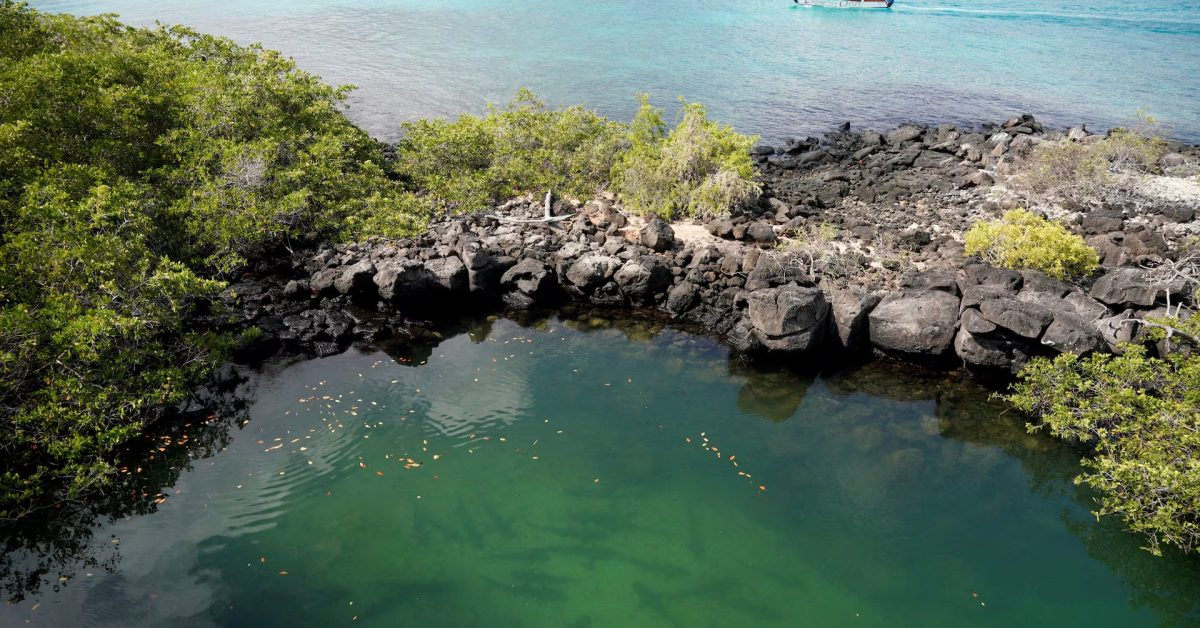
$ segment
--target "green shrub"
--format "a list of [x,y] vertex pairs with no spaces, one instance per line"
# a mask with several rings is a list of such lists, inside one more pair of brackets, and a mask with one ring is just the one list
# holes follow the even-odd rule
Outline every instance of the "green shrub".
[[628,125],[612,122],[581,106],[550,110],[528,90],[520,90],[513,101],[503,108],[490,107],[485,116],[464,115],[455,120],[426,120],[404,124],[404,136],[398,146],[397,171],[432,203],[446,211],[476,210],[523,193],[553,191],[566,196],[585,199],[611,183],[627,207],[640,213],[654,213],[670,218],[681,214],[724,213],[756,197],[759,191],[749,150],[757,138],[741,135],[708,119],[702,105],[684,102],[680,124],[668,133],[661,111],[650,105],[645,95],[636,118]]
[[392,234],[419,230],[428,215],[384,168],[380,147],[343,115],[344,90],[326,86],[277,53],[180,28],[134,29],[107,16],[83,18],[44,14],[6,0],[0,0],[0,427],[0,519],[14,518],[46,500],[78,496],[103,486],[111,477],[111,456],[165,409],[184,396],[236,339],[192,330],[196,316],[216,313],[221,278],[235,272],[247,258],[273,252],[296,241],[378,228]]
[[1024,269],[1038,270],[1056,278],[1079,277],[1091,274],[1099,265],[1099,254],[1079,236],[1071,233],[1060,223],[1047,220],[1023,209],[1017,209],[1005,213],[1002,219],[975,224],[965,234],[965,255],[977,256],[994,265],[1017,270]]
[[0,519],[14,518],[39,498],[62,490],[71,499],[103,485],[111,471],[109,459],[120,446],[139,434],[144,424],[162,408],[181,399],[222,352],[223,338],[192,331],[185,323],[188,314],[221,291],[222,283],[201,278],[183,265],[149,251],[146,241],[149,217],[137,209],[144,190],[132,183],[103,184],[95,169],[71,166],[49,171],[26,187],[28,202],[21,205],[0,250],[0,412],[4,427],[0,434],[0,491]]
[[1066,141],[1044,143],[1034,147],[1029,159],[1022,165],[1018,180],[1036,192],[1054,192],[1077,196],[1090,196],[1112,184],[1113,178],[1109,171],[1110,165],[1102,150],[1098,149],[1095,144],[1088,144]]
[[1168,147],[1156,120],[1139,111],[1135,123],[1128,127],[1112,129],[1105,138],[1090,139],[1085,142],[1063,141],[1043,143],[1035,147],[1018,173],[1018,180],[1036,192],[1052,192],[1077,197],[1093,196],[1118,183],[1123,175],[1158,172],[1160,159],[1166,154]]
[[755,172],[749,151],[758,137],[742,135],[709,119],[703,106],[697,103],[683,103],[680,123],[668,134],[660,110],[649,104],[648,96],[643,95],[640,109],[630,127],[630,149],[622,154],[613,171],[613,182],[626,207],[639,213],[656,214],[668,219],[681,215],[718,214],[729,212],[757,197],[761,190],[755,179]]
[[1099,142],[1100,150],[1117,172],[1155,173],[1160,171],[1160,161],[1168,151],[1168,145],[1163,136],[1164,130],[1155,118],[1139,110],[1133,124],[1127,127],[1115,128],[1111,130],[1105,139]]
[[349,215],[343,224],[342,239],[349,241],[363,241],[371,237],[398,238],[409,236],[422,231],[430,220],[438,215],[442,208],[429,198],[409,193],[398,195],[385,195],[375,194],[366,198],[361,209]]
[[1121,356],[1098,354],[1082,358],[1066,352],[1053,360],[1038,358],[1021,370],[1019,381],[1008,398],[1016,407],[1041,421],[1030,430],[1047,429],[1052,435],[1094,447],[1094,454],[1083,461],[1085,472],[1075,480],[1099,490],[1097,515],[1115,515],[1122,518],[1131,531],[1146,536],[1149,551],[1160,555],[1163,545],[1172,545],[1187,553],[1200,549],[1200,358],[1173,354],[1164,359],[1149,357],[1141,346],[1126,346]]
[[624,127],[580,106],[550,110],[528,90],[522,89],[505,108],[490,107],[485,117],[464,115],[455,120],[426,120],[405,124],[403,137],[398,147],[398,171],[431,200],[450,210],[476,210],[523,193],[553,191],[561,195],[585,199],[604,186],[618,153],[624,148]]

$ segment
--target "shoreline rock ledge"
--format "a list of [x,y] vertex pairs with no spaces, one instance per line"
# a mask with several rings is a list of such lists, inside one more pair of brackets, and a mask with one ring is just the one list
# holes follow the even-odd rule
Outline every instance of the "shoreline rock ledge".
[[[824,140],[809,139],[781,149],[755,148],[765,192],[761,202],[737,215],[673,224],[624,214],[610,195],[587,202],[558,201],[553,211],[574,216],[556,223],[521,223],[500,218],[540,219],[544,209],[533,198],[517,199],[488,210],[442,218],[417,238],[326,247],[294,261],[285,281],[262,274],[229,287],[241,297],[242,323],[264,330],[255,358],[281,350],[328,356],[352,344],[383,341],[413,324],[475,311],[551,309],[570,302],[641,312],[696,327],[726,340],[736,351],[829,360],[835,356],[874,353],[925,364],[1003,372],[1014,370],[1034,356],[1112,351],[1123,341],[1144,340],[1142,326],[1127,321],[1161,315],[1163,298],[1182,296],[1187,286],[1160,283],[1151,271],[1131,264],[1170,257],[1174,242],[1200,230],[1195,213],[1127,205],[1078,210],[1073,230],[1103,229],[1113,246],[1097,279],[1081,285],[1062,282],[1035,271],[1009,271],[962,257],[961,233],[973,222],[994,217],[1007,207],[1032,204],[999,183],[1010,155],[1038,141],[1059,141],[1030,119],[1014,118],[1015,124],[985,132],[907,125],[886,134],[835,132]],[[898,263],[879,253],[880,245],[897,254]],[[824,238],[827,227],[839,237]]]

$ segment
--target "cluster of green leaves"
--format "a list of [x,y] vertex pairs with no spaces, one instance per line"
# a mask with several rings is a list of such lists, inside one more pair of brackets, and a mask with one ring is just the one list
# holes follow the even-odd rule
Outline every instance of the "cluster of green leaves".
[[550,110],[529,91],[523,90],[504,108],[491,107],[485,116],[464,115],[455,120],[423,120],[404,125],[404,136],[398,147],[397,169],[437,210],[475,210],[523,193],[552,191],[570,197],[585,198],[610,184],[619,193],[627,209],[666,217],[727,212],[756,197],[760,190],[749,151],[757,138],[740,134],[709,119],[702,105],[683,102],[679,125],[669,131],[660,110],[650,105],[646,95],[634,120],[628,125],[614,122],[580,106]]
[[5,0],[0,3],[0,491],[0,518],[16,517],[46,494],[75,496],[102,486],[111,472],[112,455],[164,407],[181,399],[232,340],[190,329],[192,315],[212,313],[221,278],[236,270],[248,257],[266,254],[299,239],[332,236],[353,227],[410,232],[420,221],[392,218],[393,212],[410,210],[413,196],[384,171],[381,147],[348,121],[343,112],[344,89],[329,88],[275,53],[178,28],[133,29],[109,17],[79,18],[45,14]]
[[579,106],[551,110],[530,91],[522,89],[508,105],[502,108],[490,106],[485,116],[464,115],[453,121],[441,119],[423,120],[405,124],[403,138],[397,147],[397,171],[439,207],[454,211],[476,210],[529,191],[553,191],[563,195],[581,198],[591,195],[606,183],[617,156],[624,148],[624,126]]
[[1060,223],[1048,220],[1024,209],[1016,209],[1007,212],[998,220],[976,223],[964,235],[966,256],[977,256],[994,265],[1012,269],[1034,269],[1056,278],[1081,277],[1089,275],[1099,267],[1099,257],[1097,251],[1087,244],[1082,237],[1072,233]]
[[1028,160],[1022,165],[1018,178],[1025,185],[1038,192],[1051,192],[1073,197],[1085,197],[1094,196],[1118,183],[1122,176],[1139,173],[1150,173],[1158,171],[1160,161],[1168,150],[1168,145],[1155,119],[1140,112],[1135,123],[1127,127],[1113,129],[1104,137],[1088,138],[1081,142],[1066,140],[1044,143],[1034,147]]
[[761,190],[755,178],[755,171],[749,151],[758,138],[736,133],[732,128],[710,120],[702,104],[683,102],[680,123],[668,133],[661,111],[650,104],[647,96],[642,95],[640,108],[629,128],[629,149],[621,155],[613,171],[613,184],[627,207],[640,213],[656,214],[669,219],[682,215],[721,214],[733,210],[757,197]]
[[1099,490],[1097,515],[1119,515],[1131,530],[1147,538],[1147,549],[1159,555],[1164,545],[1175,546],[1186,553],[1200,549],[1200,358],[1175,353],[1163,358],[1150,357],[1142,346],[1128,345],[1120,356],[1102,354],[1080,357],[1066,352],[1053,360],[1035,359],[1020,372],[1020,379],[1008,398],[1016,407],[1040,419],[1031,429],[1046,429],[1055,436],[1094,447],[1094,454],[1083,461],[1085,472],[1075,480]]

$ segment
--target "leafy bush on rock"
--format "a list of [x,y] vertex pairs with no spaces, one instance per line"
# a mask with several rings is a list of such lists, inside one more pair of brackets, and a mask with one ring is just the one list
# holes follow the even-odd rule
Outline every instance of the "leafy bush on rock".
[[749,150],[757,138],[740,134],[709,119],[702,105],[684,102],[679,124],[669,131],[660,111],[643,95],[640,109],[631,124],[616,123],[580,106],[551,110],[528,90],[520,90],[514,100],[503,108],[491,107],[485,116],[464,115],[454,120],[424,120],[404,125],[404,139],[398,145],[397,171],[433,203],[448,211],[473,211],[523,193],[549,191],[583,199],[611,184],[630,210],[665,217],[727,212],[758,196],[759,190]]
[[630,127],[630,149],[622,154],[612,173],[615,187],[627,207],[640,213],[658,215],[668,219],[683,215],[717,214],[726,213],[756,198],[760,192],[749,151],[758,137],[738,134],[733,129],[710,120],[703,105],[684,102],[679,124],[668,133],[661,111],[649,104],[648,96],[642,95],[640,108]]
[[966,256],[977,256],[994,265],[1012,269],[1034,269],[1059,279],[1086,276],[1095,271],[1099,264],[1099,254],[1079,236],[1071,233],[1062,224],[1042,218],[1022,208],[1006,212],[1001,219],[974,224],[964,235]]
[[551,110],[531,92],[524,89],[504,108],[491,107],[485,116],[464,115],[453,121],[441,119],[423,120],[404,125],[404,136],[398,146],[397,170],[431,201],[452,212],[477,210],[522,193],[553,191],[564,196],[588,197],[604,185],[624,143],[624,127],[580,106]]
[[1120,182],[1121,178],[1130,174],[1153,173],[1158,171],[1160,161],[1169,149],[1155,120],[1140,112],[1136,122],[1129,127],[1112,129],[1107,136],[1087,138],[1080,142],[1068,140],[1042,143],[1035,147],[1018,174],[1018,180],[1035,191],[1055,193],[1070,197],[1091,197]]

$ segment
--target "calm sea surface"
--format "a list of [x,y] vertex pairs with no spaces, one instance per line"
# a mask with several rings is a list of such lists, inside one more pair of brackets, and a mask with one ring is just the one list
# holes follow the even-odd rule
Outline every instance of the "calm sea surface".
[[552,320],[526,328],[509,321],[478,325],[424,352],[391,349],[301,362],[266,374],[244,426],[224,430],[192,422],[169,435],[151,460],[131,464],[97,528],[27,529],[40,551],[7,553],[8,586],[46,566],[42,591],[0,611],[3,626],[286,626],[606,627],[651,626],[1187,626],[1200,621],[1200,572],[1194,559],[1152,557],[1115,523],[1090,517],[1091,494],[1071,484],[1079,458],[1061,443],[1026,433],[1021,421],[972,385],[876,367],[818,378],[742,366],[713,340],[633,324]]
[[79,13],[115,12],[134,24],[181,23],[283,51],[329,82],[358,84],[351,115],[378,137],[393,139],[402,120],[482,111],[486,103],[507,101],[518,87],[530,87],[554,104],[583,103],[623,119],[633,114],[636,92],[651,92],[661,104],[672,104],[677,96],[706,103],[721,119],[771,140],[792,135],[823,132],[844,121],[880,128],[905,120],[972,123],[1001,120],[1016,112],[1030,112],[1059,127],[1084,122],[1099,128],[1129,121],[1141,107],[1169,124],[1179,138],[1200,142],[1200,0],[898,0],[892,10],[803,8],[788,0],[283,0],[33,0],[34,8]]

